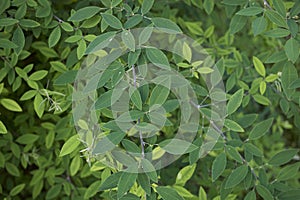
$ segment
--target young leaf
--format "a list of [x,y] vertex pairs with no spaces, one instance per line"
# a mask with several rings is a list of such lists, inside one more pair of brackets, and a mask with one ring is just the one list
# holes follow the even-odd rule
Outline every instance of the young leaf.
[[80,142],[78,138],[78,135],[77,134],[73,136],[66,141],[63,146],[60,152],[59,157],[61,157],[71,153],[79,146]]
[[243,165],[239,167],[232,171],[232,172],[229,176],[227,180],[225,185],[225,189],[233,188],[234,187],[240,183],[242,181],[243,181],[246,176],[248,172],[248,167],[247,165]]
[[223,151],[221,154],[217,156],[213,162],[212,167],[212,180],[213,182],[217,180],[220,175],[222,174],[226,167],[227,162],[226,155]]
[[229,129],[236,132],[244,132],[244,129],[237,123],[236,122],[229,119],[225,119],[224,125]]
[[241,105],[244,93],[244,91],[245,90],[241,89],[239,90],[231,96],[228,102],[227,107],[227,114],[229,115],[235,112],[239,107]]
[[88,199],[96,195],[99,190],[99,186],[101,182],[100,180],[93,182],[86,190],[84,195],[84,199]]
[[0,104],[8,110],[16,112],[22,112],[22,109],[17,102],[11,99],[5,98],[1,99],[0,100]]
[[265,77],[266,73],[264,64],[260,61],[257,57],[253,56],[253,60],[254,66],[256,70],[261,76]]
[[132,187],[135,182],[137,178],[138,173],[133,173],[123,172],[119,180],[118,185],[118,190],[117,194],[118,198],[120,198],[125,195],[126,192]]
[[26,184],[25,183],[21,183],[23,184],[20,184],[11,189],[10,193],[8,194],[11,196],[16,196],[18,194],[25,188]]
[[172,34],[177,34],[182,33],[181,29],[179,28],[177,24],[170,20],[165,18],[154,17],[154,18],[151,19],[151,20],[155,26],[156,27],[160,30],[167,33]]
[[158,186],[160,187],[156,187],[156,189],[157,193],[161,196],[163,200],[184,200],[184,198],[182,197],[172,188],[167,187],[163,186]]
[[89,7],[85,7],[78,10],[67,20],[70,21],[82,21],[86,19],[88,19],[94,16],[95,15],[101,10],[100,7],[92,6],[87,6]]
[[289,150],[284,150],[274,155],[268,162],[268,164],[275,166],[279,166],[289,162],[298,152],[300,150],[294,149],[287,149]]
[[264,135],[266,134],[266,133],[270,128],[273,122],[273,118],[272,118],[265,120],[256,124],[254,128],[253,128],[249,134],[249,138],[250,140],[254,140],[258,139]]
[[0,123],[0,134],[6,134],[7,132],[7,130],[5,126],[1,120]]
[[192,176],[196,168],[196,164],[192,164],[194,165],[190,165],[183,168],[179,171],[177,175],[175,184],[178,185],[184,186],[186,183]]

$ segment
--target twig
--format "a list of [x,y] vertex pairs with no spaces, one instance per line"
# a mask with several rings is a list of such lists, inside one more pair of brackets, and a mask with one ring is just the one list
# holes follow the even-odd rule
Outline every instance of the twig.
[[[145,144],[143,140],[142,132],[143,131],[139,130],[139,135],[141,146],[142,154],[142,158],[145,158],[145,153],[144,146]],[[137,80],[136,73],[134,65],[132,65],[133,82],[135,88],[137,88]],[[140,119],[138,119],[137,124],[141,123],[140,122]]]
[[264,4],[264,6],[270,8],[268,9],[272,9],[272,7],[270,5],[267,1],[268,0],[263,0]]

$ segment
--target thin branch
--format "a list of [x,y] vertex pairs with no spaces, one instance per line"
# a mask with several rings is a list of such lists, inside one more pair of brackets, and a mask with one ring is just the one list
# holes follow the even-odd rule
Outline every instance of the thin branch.
[[[139,134],[140,142],[141,144],[142,158],[145,158],[145,153],[144,146],[145,144],[143,140],[142,132],[140,129]],[[134,87],[137,88],[137,80],[136,73],[134,65],[132,65],[133,82]],[[137,124],[141,123],[140,122],[140,119],[138,119]]]
[[264,4],[264,6],[270,9],[272,9],[272,8],[268,2],[266,1],[268,0],[263,0]]

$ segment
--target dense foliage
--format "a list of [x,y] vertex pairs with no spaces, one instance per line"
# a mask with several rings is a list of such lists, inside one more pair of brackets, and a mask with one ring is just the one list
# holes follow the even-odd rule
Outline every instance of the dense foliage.
[[[0,0],[0,191],[0,199],[162,199],[166,200],[197,199],[266,199],[290,200],[300,198],[299,170],[300,89],[299,69],[300,37],[299,33],[300,1],[281,0],[81,0]],[[161,39],[166,46],[175,41],[179,55],[174,55],[165,49],[147,45],[151,33],[157,31],[165,32],[169,37]],[[182,122],[193,117],[197,115],[196,134],[191,138],[186,136],[195,124],[185,124],[187,131],[183,130]],[[201,45],[210,56],[204,60],[196,58],[193,49]],[[103,68],[88,65],[99,59],[103,63],[104,57],[117,56]],[[176,36],[183,33],[194,40],[193,44],[176,42]],[[160,168],[160,162],[153,164],[152,160],[158,160],[164,156],[173,161]],[[117,106],[119,98],[128,100],[127,111]],[[195,98],[199,103],[188,98],[189,85],[195,92]],[[189,81],[188,87],[180,78],[171,78],[173,73]],[[149,75],[147,83],[138,82],[145,74]],[[178,130],[182,130],[182,138],[174,139]],[[81,99],[92,101],[92,105],[81,104]],[[117,36],[121,42],[120,46],[112,42]],[[225,102],[223,111],[217,104]],[[145,31],[133,32],[136,27]],[[170,89],[172,84],[181,89]],[[125,52],[118,54],[117,47]],[[132,155],[122,153],[124,149]],[[83,117],[90,113],[92,117]],[[211,148],[207,147],[213,141]]]

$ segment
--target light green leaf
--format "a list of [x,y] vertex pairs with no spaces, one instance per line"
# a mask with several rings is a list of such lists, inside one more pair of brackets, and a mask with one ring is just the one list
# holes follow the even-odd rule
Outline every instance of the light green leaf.
[[265,93],[267,85],[265,81],[262,81],[260,84],[260,93],[263,95]]
[[197,69],[197,73],[198,72],[201,74],[208,74],[213,72],[214,70],[212,68],[208,67],[201,67]]
[[241,105],[244,93],[244,90],[242,89],[240,89],[231,96],[227,104],[227,114],[229,115],[235,112],[240,106]]
[[192,165],[190,165],[183,168],[179,171],[177,175],[175,184],[178,185],[184,186],[186,183],[192,176],[196,168],[196,164],[195,163]]
[[39,118],[41,118],[44,112],[45,108],[45,102],[42,96],[38,93],[37,93],[34,99],[34,109]]
[[141,13],[144,15],[148,13],[152,7],[154,2],[154,0],[143,0],[142,6],[141,9]]
[[284,150],[274,155],[268,162],[268,164],[275,166],[279,166],[287,163],[300,151],[297,149],[286,149],[288,150]]
[[177,34],[182,33],[181,29],[179,28],[177,24],[170,20],[165,18],[155,17],[156,18],[152,18],[151,20],[155,26],[156,27],[160,30],[167,33],[172,34]]
[[184,198],[182,197],[172,188],[167,187],[163,186],[158,186],[160,187],[156,187],[156,189],[157,193],[161,196],[163,200],[184,200]]
[[146,53],[147,57],[151,63],[152,63],[157,66],[164,69],[169,69],[170,67],[168,59],[164,53],[160,50],[155,48],[146,48]]
[[85,7],[78,10],[67,20],[70,21],[80,21],[91,18],[92,17],[95,15],[101,10],[100,7],[92,6],[87,6],[89,7]]
[[121,22],[118,18],[111,14],[106,13],[102,13],[101,16],[102,16],[104,21],[110,26],[113,28],[118,29],[122,29],[123,27]]
[[132,187],[135,182],[137,178],[138,173],[133,173],[123,172],[119,180],[118,185],[118,189],[117,194],[118,198],[120,198],[125,195],[126,192]]
[[70,175],[73,176],[77,173],[80,168],[80,163],[81,159],[80,156],[75,156],[72,160],[71,164],[70,165]]
[[258,94],[254,94],[256,95],[253,95],[254,100],[258,103],[263,105],[267,106],[271,104],[270,100],[266,97]]
[[236,132],[244,132],[244,129],[236,122],[229,119],[225,119],[224,125],[229,129]]
[[5,98],[1,99],[0,100],[0,104],[8,110],[16,112],[22,112],[22,109],[17,102],[11,99]]
[[7,130],[5,126],[1,120],[0,123],[0,134],[6,134],[7,132]]
[[119,181],[121,176],[124,172],[118,172],[116,173],[115,173],[107,177],[102,183],[99,189],[101,191],[111,189],[117,187]]
[[84,56],[84,54],[86,51],[86,42],[84,40],[80,40],[76,43],[78,43],[77,52],[77,58],[80,59]]
[[295,39],[294,38],[290,38],[286,43],[284,47],[284,48],[286,55],[291,62],[295,63],[297,60],[300,54],[300,46],[299,42]]
[[265,135],[272,125],[273,121],[273,118],[271,118],[260,122],[254,126],[254,127],[249,134],[249,138],[250,140],[254,140],[258,139],[264,135]]
[[53,30],[49,36],[48,40],[48,44],[50,48],[54,46],[59,42],[61,35],[61,30],[59,26],[57,26],[57,27],[53,29]]
[[68,139],[64,144],[60,152],[59,157],[62,157],[66,155],[71,153],[79,146],[80,142],[78,138],[78,135],[77,134],[73,136]]
[[254,6],[252,7],[245,8],[241,10],[236,13],[237,15],[248,16],[254,16],[259,14],[263,12],[264,10],[263,8]]
[[264,64],[260,61],[260,59],[254,56],[253,57],[253,63],[256,70],[261,76],[265,77],[266,73]]
[[248,167],[247,165],[243,165],[241,166],[240,166],[234,170],[232,172],[229,176],[225,184],[225,189],[233,188],[234,187],[244,180],[244,179],[246,176],[248,172]]
[[101,183],[101,181],[100,180],[93,182],[86,190],[84,195],[84,199],[88,199],[96,195],[99,190],[99,186]]
[[35,81],[42,80],[48,73],[48,71],[46,70],[38,70],[40,71],[36,71],[28,77],[30,78],[28,79]]
[[11,189],[10,193],[8,194],[11,196],[16,196],[18,194],[25,188],[26,184],[25,183],[21,183],[23,184],[20,184]]
[[220,175],[222,174],[226,167],[227,163],[226,154],[223,152],[217,156],[214,160],[212,166],[212,180],[213,182],[217,180]]

